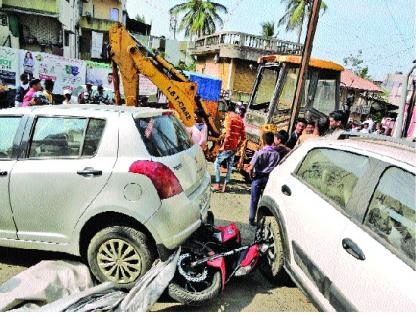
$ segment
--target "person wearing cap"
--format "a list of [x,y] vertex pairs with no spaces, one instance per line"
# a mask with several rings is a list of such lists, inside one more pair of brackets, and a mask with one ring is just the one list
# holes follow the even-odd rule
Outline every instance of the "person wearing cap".
[[72,92],[71,90],[67,89],[66,88],[63,92],[64,98],[63,104],[72,104],[71,98]]
[[29,89],[27,93],[25,95],[23,99],[22,107],[25,107],[30,106],[30,103],[33,97],[36,92],[42,91],[42,87],[41,82],[39,79],[32,79],[29,84]]
[[39,92],[34,93],[32,98],[28,106],[50,105],[49,101],[42,91],[37,91]]
[[90,103],[90,101],[93,101],[93,91],[92,87],[93,85],[93,81],[89,80],[88,80],[86,84],[86,90],[79,94],[78,98],[78,102],[81,104]]

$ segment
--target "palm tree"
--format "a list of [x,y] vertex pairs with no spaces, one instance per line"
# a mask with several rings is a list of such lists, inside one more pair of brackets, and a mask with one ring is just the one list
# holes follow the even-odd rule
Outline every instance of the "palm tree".
[[213,34],[216,30],[216,24],[223,26],[223,21],[219,13],[227,14],[227,8],[223,5],[213,1],[205,0],[188,0],[172,7],[169,11],[171,15],[184,14],[178,27],[178,31],[185,30],[185,37],[190,37],[190,42],[194,35],[198,37]]
[[[298,30],[298,38],[297,42],[300,43],[304,21],[305,17],[309,17],[312,8],[313,0],[280,0],[284,3],[287,3],[286,10],[285,14],[280,18],[278,22],[278,26],[286,24],[286,31],[293,31]],[[321,10],[323,14],[327,8],[327,6],[323,0],[321,3]]]
[[262,32],[262,36],[267,39],[269,39],[275,37],[276,37],[275,32],[275,27],[274,22],[267,21],[262,23],[261,22]]

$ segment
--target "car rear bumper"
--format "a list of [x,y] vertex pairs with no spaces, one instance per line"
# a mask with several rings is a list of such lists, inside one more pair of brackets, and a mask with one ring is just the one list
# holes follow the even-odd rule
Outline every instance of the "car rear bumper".
[[151,231],[157,244],[162,245],[168,249],[174,249],[186,241],[193,232],[197,230],[207,218],[207,213],[210,206],[210,176],[207,171],[202,183],[192,194],[188,196],[184,193],[162,201],[161,207],[152,216],[146,223],[146,227]]

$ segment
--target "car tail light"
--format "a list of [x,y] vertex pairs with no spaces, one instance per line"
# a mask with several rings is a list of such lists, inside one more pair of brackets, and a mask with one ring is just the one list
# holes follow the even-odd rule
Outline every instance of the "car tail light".
[[157,191],[160,198],[163,199],[167,199],[176,195],[182,192],[183,190],[178,180],[174,174],[171,169],[161,163],[157,162],[149,161],[136,161],[129,167],[129,172],[137,174],[141,174],[147,176],[151,180]]

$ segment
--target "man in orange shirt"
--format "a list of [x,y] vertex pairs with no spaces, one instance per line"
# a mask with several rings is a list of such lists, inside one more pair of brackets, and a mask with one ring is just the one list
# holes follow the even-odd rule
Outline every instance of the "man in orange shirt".
[[[245,140],[246,138],[244,123],[239,115],[235,113],[235,106],[232,102],[229,106],[229,111],[226,116],[224,123],[224,127],[225,133],[223,143],[214,163],[215,167],[215,172],[216,182],[213,186],[213,191],[220,191],[225,192],[230,179],[234,164],[235,154]],[[224,182],[223,188],[221,188],[220,181],[221,181],[220,174],[220,167],[224,160],[227,160],[227,171],[226,176]]]

